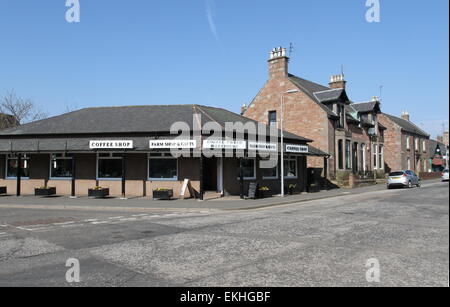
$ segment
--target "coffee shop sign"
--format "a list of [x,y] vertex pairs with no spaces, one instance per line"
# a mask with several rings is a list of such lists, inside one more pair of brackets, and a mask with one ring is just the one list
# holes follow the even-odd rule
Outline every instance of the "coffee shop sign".
[[92,140],[94,141],[90,141],[90,149],[133,149],[133,141],[129,140],[104,140],[98,141]]

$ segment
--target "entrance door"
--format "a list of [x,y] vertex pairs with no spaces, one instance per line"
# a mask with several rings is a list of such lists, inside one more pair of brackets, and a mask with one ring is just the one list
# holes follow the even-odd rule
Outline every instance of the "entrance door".
[[214,158],[205,158],[204,161],[203,172],[204,190],[207,191],[212,191],[217,192],[217,180],[218,176],[217,169],[218,162],[217,158],[213,157]]
[[358,143],[354,143],[352,152],[353,160],[352,166],[353,172],[355,175],[358,171]]

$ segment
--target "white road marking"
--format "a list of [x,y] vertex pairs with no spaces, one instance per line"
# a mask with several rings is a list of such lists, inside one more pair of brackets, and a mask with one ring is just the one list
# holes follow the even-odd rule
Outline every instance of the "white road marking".
[[119,216],[121,217],[110,217],[109,220],[122,219],[125,217],[123,216]]
[[76,222],[73,221],[71,222],[57,223],[52,224],[56,226],[61,226],[73,224]]
[[136,218],[125,218],[123,219],[118,220],[120,221],[135,221],[139,219]]
[[89,220],[85,220],[83,221],[89,223],[92,222],[96,222],[100,220],[98,219],[87,219]]
[[147,214],[140,214],[136,215],[132,215],[132,217],[144,217],[149,215]]
[[97,225],[110,223],[110,221],[100,221],[98,222],[93,222],[90,224],[94,225]]

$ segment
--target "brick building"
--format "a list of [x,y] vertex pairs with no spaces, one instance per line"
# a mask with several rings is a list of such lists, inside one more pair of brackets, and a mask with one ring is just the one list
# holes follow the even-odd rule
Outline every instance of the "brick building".
[[312,145],[330,155],[329,159],[313,157],[308,159],[308,167],[319,171],[329,178],[334,179],[339,172],[347,174],[352,173],[365,173],[384,169],[383,152],[383,132],[385,128],[378,124],[377,115],[381,112],[379,100],[375,97],[371,102],[353,104],[348,97],[346,91],[346,82],[343,75],[332,76],[328,86],[321,85],[290,74],[288,69],[289,59],[284,48],[277,48],[270,53],[269,66],[269,79],[251,103],[242,110],[243,115],[251,119],[281,128],[281,116],[283,112],[283,129],[295,134],[302,135],[313,140]]
[[427,172],[431,169],[431,166],[428,157],[429,157],[430,139],[430,135],[411,122],[409,113],[405,111],[402,113],[401,117],[398,117],[383,113],[379,117],[380,122],[387,128],[385,135],[385,154],[386,170],[389,171],[405,170],[407,169],[415,171],[416,173]]

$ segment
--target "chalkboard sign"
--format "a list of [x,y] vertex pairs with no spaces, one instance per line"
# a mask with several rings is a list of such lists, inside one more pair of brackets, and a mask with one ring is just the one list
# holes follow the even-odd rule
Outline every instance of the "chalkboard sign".
[[248,198],[251,199],[255,199],[257,198],[258,184],[259,183],[250,183],[249,185]]

